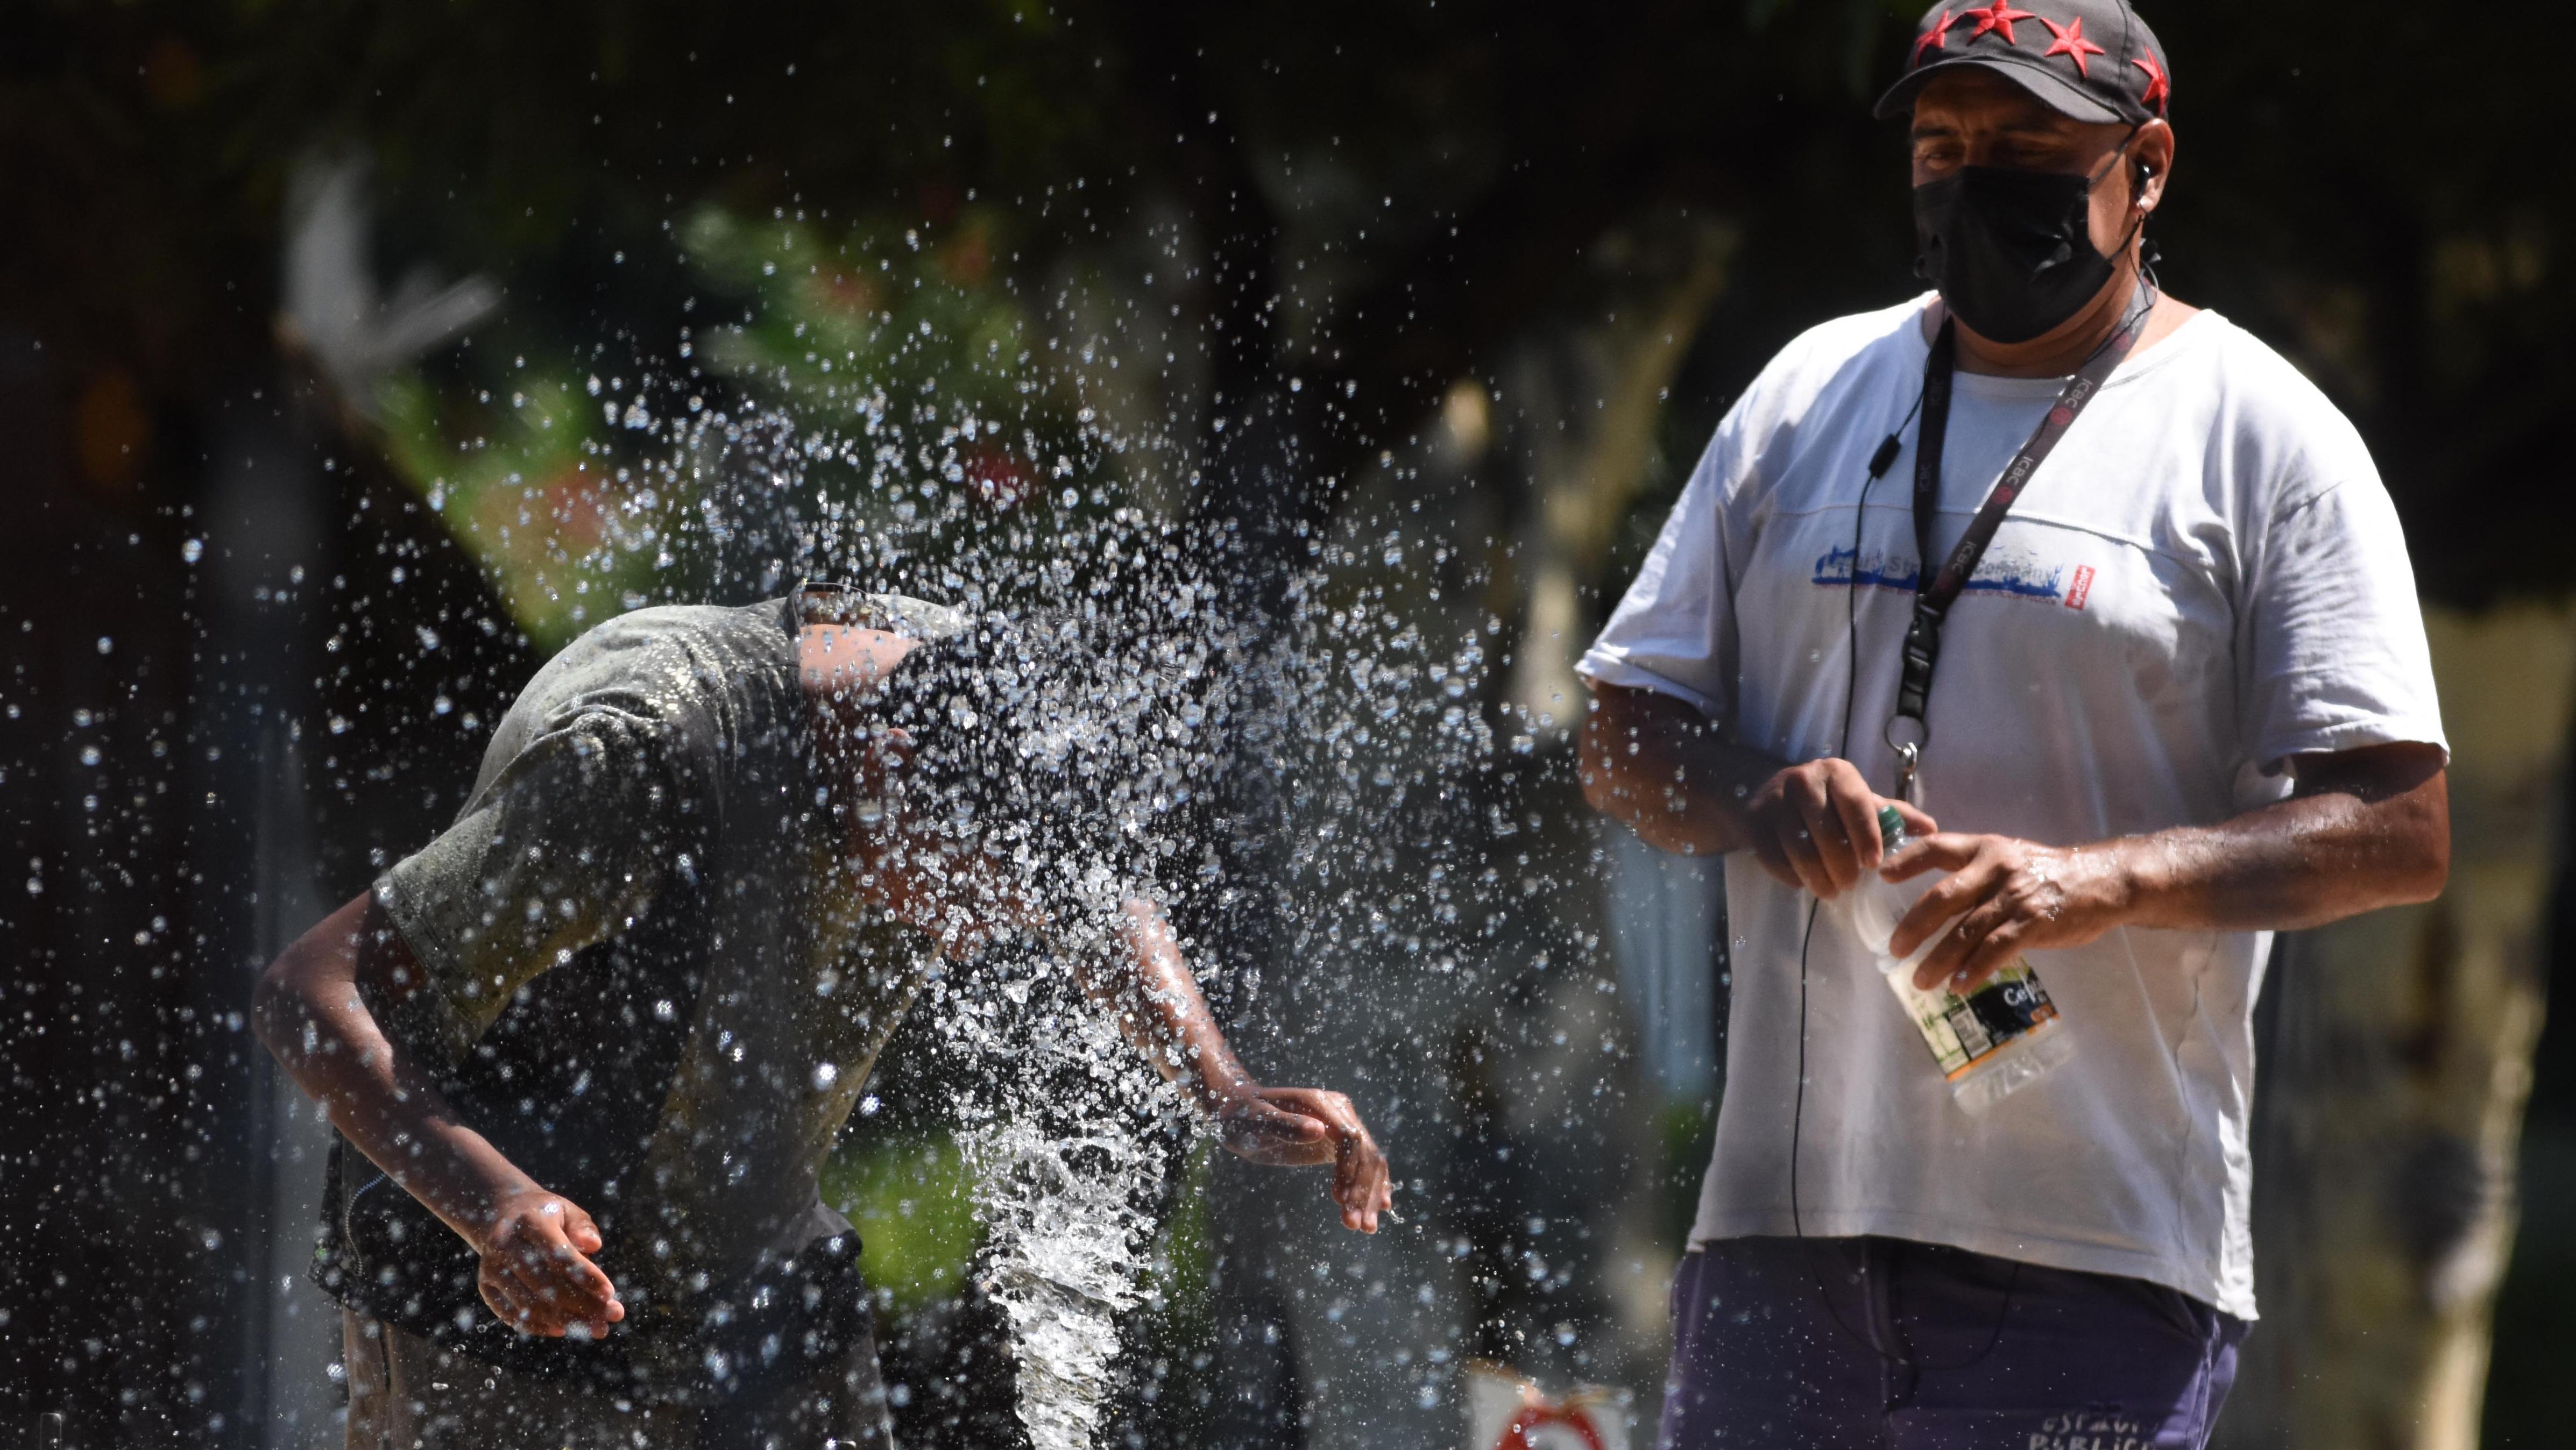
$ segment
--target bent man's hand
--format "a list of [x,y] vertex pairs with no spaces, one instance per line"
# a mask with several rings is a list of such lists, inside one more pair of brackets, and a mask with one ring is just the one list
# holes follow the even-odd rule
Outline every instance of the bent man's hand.
[[1851,886],[1863,871],[1879,867],[1884,847],[1875,817],[1881,804],[1893,804],[1907,823],[1909,834],[1922,836],[1938,829],[1932,818],[1906,802],[1883,799],[1870,790],[1860,771],[1847,760],[1826,757],[1781,769],[1755,787],[1744,803],[1745,823],[1756,860],[1775,879],[1829,901]]
[[2111,851],[2098,847],[2082,849],[2051,847],[2007,836],[1946,833],[1915,841],[1889,861],[1884,875],[1896,882],[1936,869],[1952,873],[1925,892],[1896,927],[1889,950],[1907,956],[1948,922],[1956,921],[1913,972],[1917,989],[1969,992],[2025,951],[2088,945],[2123,920],[2131,894],[2129,875]]
[[624,1319],[624,1310],[610,1281],[589,1256],[600,1251],[604,1242],[590,1215],[569,1200],[533,1187],[502,1198],[477,1249],[482,1257],[478,1280],[481,1297],[500,1319],[525,1334],[554,1338],[577,1332],[594,1339],[606,1336],[609,1325]]
[[1215,1114],[1226,1149],[1251,1162],[1287,1166],[1333,1164],[1334,1173],[1330,1191],[1347,1229],[1376,1233],[1379,1214],[1391,1208],[1391,1181],[1387,1162],[1346,1095],[1317,1089],[1251,1087],[1227,1098]]

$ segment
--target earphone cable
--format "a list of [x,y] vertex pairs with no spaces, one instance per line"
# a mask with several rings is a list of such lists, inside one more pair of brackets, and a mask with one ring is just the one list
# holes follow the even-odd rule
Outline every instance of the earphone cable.
[[[1923,1364],[1904,1354],[1891,1354],[1871,1337],[1860,1334],[1844,1319],[1813,1254],[1807,1251],[1799,1186],[1802,1151],[1803,1109],[1808,1073],[1810,954],[1821,899],[1811,899],[1801,940],[1796,1074],[1789,1165],[1789,1192],[1793,1233],[1827,1313],[1840,1332],[1887,1362],[1917,1373],[1962,1369],[1983,1359],[1999,1342],[2017,1287],[2022,1264],[2014,1261],[1989,1339],[1976,1353],[1951,1364]],[[1836,758],[1848,759],[1850,732],[1856,709],[1859,649],[1857,602],[1862,585],[1861,560],[1868,496],[1902,450],[1901,436],[1920,411],[1925,392],[1919,389],[1912,406],[1873,454],[1855,511],[1847,597],[1846,696]]]

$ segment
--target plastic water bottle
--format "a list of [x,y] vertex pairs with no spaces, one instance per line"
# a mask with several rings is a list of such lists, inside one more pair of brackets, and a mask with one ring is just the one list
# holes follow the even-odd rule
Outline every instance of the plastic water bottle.
[[[1926,992],[1913,986],[1913,972],[1947,930],[1947,923],[1911,955],[1899,960],[1889,950],[1896,925],[1943,873],[1927,873],[1896,884],[1869,873],[1834,902],[1862,944],[1872,952],[1889,986],[1919,1030],[1962,1109],[1977,1114],[2070,1058],[2073,1044],[2044,988],[2024,958],[2014,958],[1965,998],[1945,987]],[[1878,816],[1886,856],[1892,856],[1909,841],[1903,819],[1892,806],[1881,806]]]

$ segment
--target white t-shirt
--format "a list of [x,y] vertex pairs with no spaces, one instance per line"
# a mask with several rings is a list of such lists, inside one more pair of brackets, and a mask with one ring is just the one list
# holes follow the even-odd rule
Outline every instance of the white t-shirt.
[[[2068,844],[2225,819],[2288,794],[2287,757],[2392,742],[2444,742],[2411,569],[2393,507],[2355,430],[2288,362],[2220,316],[2205,311],[2125,361],[2034,476],[1948,617],[1929,709],[1922,802],[1945,828]],[[2251,1015],[2271,934],[2121,928],[2083,949],[2028,954],[2074,1040],[2074,1060],[1975,1117],[1962,1111],[1869,955],[1822,912],[1810,953],[1797,1223],[1808,1236],[1882,1234],[2164,1284],[2244,1318],[2254,1316],[2250,1229]],[[1579,666],[1590,679],[1675,694],[1720,720],[1736,741],[1793,762],[1840,754],[1889,791],[1895,761],[1884,741],[1917,574],[1911,511],[1915,427],[1855,521],[1871,454],[1906,414],[1923,380],[1925,299],[1815,327],[1779,354],[1726,416],[1631,589]],[[1692,1241],[1793,1232],[1789,1166],[1799,1043],[1800,946],[1810,897],[1749,866],[1726,873],[1735,977],[1725,1096]],[[1945,555],[2061,384],[1957,374],[1935,541]],[[1849,615],[1857,605],[1858,685],[1845,742]]]

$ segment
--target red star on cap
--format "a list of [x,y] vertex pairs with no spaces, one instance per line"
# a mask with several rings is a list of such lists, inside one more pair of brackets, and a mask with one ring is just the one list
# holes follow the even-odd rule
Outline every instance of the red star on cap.
[[1971,36],[1971,41],[1991,31],[2000,31],[2005,44],[2017,44],[2013,28],[2014,21],[2040,18],[2033,12],[2010,9],[2009,0],[1995,0],[1985,9],[1968,9],[1959,17],[1978,16],[1978,24]]
[[2142,104],[2153,105],[2159,115],[2165,114],[2170,88],[2169,78],[2154,53],[2150,51],[2130,63],[2145,71],[2149,79],[2141,100]]
[[1946,31],[1960,18],[1945,9],[1938,20],[1918,39],[1910,64],[1918,68],[1923,62],[1927,51],[1946,49]]
[[2084,37],[2082,30],[2082,20],[2079,16],[2068,26],[2062,28],[2052,21],[2040,16],[2041,23],[2049,29],[2054,42],[2043,54],[2043,59],[2063,53],[2070,54],[2081,75],[2089,80],[2088,54],[2106,54],[2104,48],[2094,44]]

